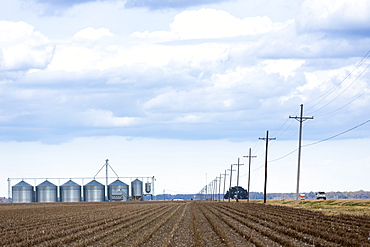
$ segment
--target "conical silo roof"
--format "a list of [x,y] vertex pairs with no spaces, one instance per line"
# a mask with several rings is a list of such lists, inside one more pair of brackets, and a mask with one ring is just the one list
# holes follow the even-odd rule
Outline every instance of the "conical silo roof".
[[86,186],[105,186],[99,182],[95,180],[92,180],[92,181],[85,185]]
[[68,181],[59,187],[63,187],[67,186],[71,187],[72,185],[72,187],[79,186],[80,186],[80,185],[71,180]]
[[22,180],[23,181],[21,181],[12,187],[33,187],[33,186]]
[[117,180],[113,182],[110,184],[108,185],[113,186],[127,186],[127,184],[118,179]]
[[40,186],[41,188],[41,186],[46,187],[44,186],[51,187],[58,187],[49,181],[47,180],[45,180],[45,181],[41,183],[36,187]]

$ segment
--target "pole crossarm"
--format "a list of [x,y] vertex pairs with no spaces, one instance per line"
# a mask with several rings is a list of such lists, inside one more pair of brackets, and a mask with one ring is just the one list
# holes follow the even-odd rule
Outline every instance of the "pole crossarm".
[[289,118],[295,119],[300,122],[303,122],[307,120],[314,119],[314,117],[312,116],[308,117],[298,116],[289,116]]
[[257,156],[242,156],[245,158],[257,158]]

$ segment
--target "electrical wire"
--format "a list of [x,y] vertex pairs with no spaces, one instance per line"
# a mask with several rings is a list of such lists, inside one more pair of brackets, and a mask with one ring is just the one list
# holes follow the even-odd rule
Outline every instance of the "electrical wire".
[[[332,88],[318,97],[308,102],[305,103],[308,104],[309,104],[313,102],[322,97],[323,97],[319,102],[307,108],[308,111],[320,103],[325,99],[333,92],[335,91],[335,89],[339,88],[339,86],[353,74],[355,70],[359,68],[370,56],[370,50],[368,50],[361,60],[350,73],[345,76],[338,84],[334,85],[335,87]],[[367,69],[366,67],[365,71]],[[326,96],[324,97],[322,96]]]
[[[274,136],[279,137],[281,136],[291,127],[292,123],[289,124],[287,128],[286,127],[282,133],[278,135],[279,132],[289,120],[289,118],[286,118],[286,121],[278,128],[277,128],[276,132],[272,132]],[[293,114],[294,116],[297,113],[300,108],[298,107]],[[274,131],[273,129],[272,131]]]
[[[331,89],[324,93],[318,97],[306,103],[307,104],[312,103],[321,98],[318,102],[306,109],[308,110],[312,109],[319,104],[335,91],[345,81],[366,61],[370,58],[370,50],[368,50],[361,60],[350,73],[345,76],[342,80]],[[319,108],[314,111],[310,112],[310,114],[317,112],[322,109],[326,107],[337,99],[353,85],[365,72],[370,66],[369,63],[352,82],[342,91],[335,97],[323,106]],[[339,133],[333,136],[308,144],[300,146],[302,147],[306,147],[318,144],[329,140],[349,132],[362,126],[370,122],[370,119],[345,131]],[[325,114],[319,116],[327,115],[342,109],[350,104],[367,93],[370,90],[366,89],[363,93],[358,96],[348,103],[335,110]],[[283,159],[295,153],[299,149],[296,149],[276,159],[268,161],[271,162],[275,162],[279,160]],[[282,128],[288,123],[288,118],[276,131],[275,135],[277,135]],[[291,126],[293,121],[292,121],[282,133],[277,136],[281,137]],[[250,171],[254,172],[262,168],[266,164],[262,164],[262,165]],[[257,141],[253,148],[254,150],[258,144],[258,150],[261,146],[259,141]],[[205,188],[211,184],[210,183],[203,188]],[[246,176],[248,174],[245,174],[240,177]],[[231,180],[235,182],[235,178]],[[305,125],[309,124],[306,121]],[[297,109],[295,113],[298,111]]]
[[349,132],[362,126],[370,122],[370,119],[366,121],[345,131],[339,133],[335,135],[324,139],[319,141],[304,145],[302,145],[302,147],[306,147],[318,144],[319,143],[324,142],[339,136]]
[[340,110],[354,102],[354,101],[358,99],[370,91],[367,88],[364,92],[357,97],[355,98],[351,101],[344,105],[340,107],[335,110],[328,112],[324,114],[318,115],[319,116],[325,116],[331,114]]
[[297,151],[299,149],[296,149],[294,150],[283,156],[282,156],[279,158],[272,160],[269,161],[270,163],[273,162],[280,160],[288,156],[289,156]]
[[350,84],[341,92],[335,97],[327,103],[321,107],[317,109],[314,111],[310,112],[310,114],[314,113],[326,107],[333,102],[338,98],[352,86],[363,74],[370,66],[370,62],[361,73],[356,77],[354,81]]
[[[318,144],[319,143],[324,142],[339,136],[349,132],[362,126],[370,122],[370,119],[368,120],[345,131],[344,131],[332,136],[319,141],[314,142],[309,144],[303,145],[300,147],[306,147]],[[269,161],[269,163],[277,161],[289,156],[297,151],[299,149],[296,149],[276,159],[272,160]],[[262,166],[257,168],[258,169],[252,170],[254,171],[260,169],[263,165]]]

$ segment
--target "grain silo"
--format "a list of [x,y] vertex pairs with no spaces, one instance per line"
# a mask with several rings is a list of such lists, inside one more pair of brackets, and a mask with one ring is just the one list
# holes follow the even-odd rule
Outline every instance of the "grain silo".
[[30,203],[34,201],[34,187],[22,180],[22,181],[13,186],[12,187],[12,202],[15,203]]
[[135,179],[135,180],[131,182],[131,195],[133,200],[141,200],[143,196],[143,184],[141,180]]
[[81,200],[81,186],[71,180],[68,181],[59,187],[60,193],[60,201],[63,202],[80,202]]
[[127,201],[129,196],[129,185],[128,185],[118,179],[117,180],[111,183],[108,187],[108,200],[111,201]]
[[146,184],[145,182],[145,191],[147,194],[151,194],[151,183],[147,182]]
[[87,184],[83,186],[83,189],[84,201],[91,202],[97,202],[104,201],[105,199],[105,186],[99,182],[95,180],[93,180]]
[[37,186],[36,187],[36,201],[39,202],[57,202],[57,186],[47,180],[46,180]]

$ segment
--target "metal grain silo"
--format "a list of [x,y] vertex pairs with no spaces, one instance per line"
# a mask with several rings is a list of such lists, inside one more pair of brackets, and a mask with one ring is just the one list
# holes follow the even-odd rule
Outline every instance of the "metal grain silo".
[[95,180],[93,180],[87,184],[83,186],[83,190],[84,200],[88,202],[97,202],[104,201],[105,199],[105,186],[97,181]]
[[46,180],[37,186],[36,187],[36,196],[37,202],[57,202],[57,186],[47,180]]
[[145,192],[148,194],[150,194],[151,190],[151,183],[147,182],[146,184],[145,182]]
[[81,200],[81,186],[71,180],[70,180],[59,187],[60,193],[60,201],[63,202],[80,202]]
[[137,200],[142,198],[143,194],[143,182],[137,179],[131,182],[131,195],[133,200]]
[[108,200],[112,201],[113,200],[123,201],[127,201],[129,196],[129,185],[128,185],[118,179],[117,180],[108,185]]
[[13,186],[12,187],[12,202],[15,203],[30,203],[34,201],[34,187],[22,180],[22,181]]

